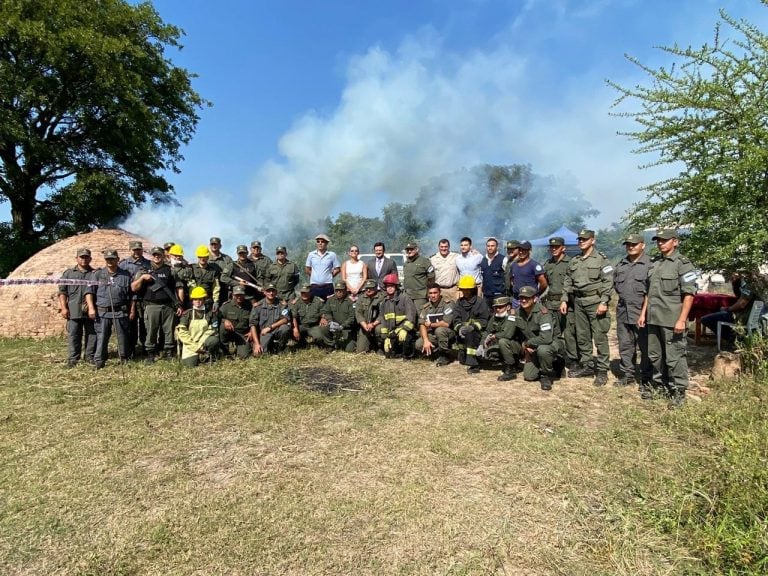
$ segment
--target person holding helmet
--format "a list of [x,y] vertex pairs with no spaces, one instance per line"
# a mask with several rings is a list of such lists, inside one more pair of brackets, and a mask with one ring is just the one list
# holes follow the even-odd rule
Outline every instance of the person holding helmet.
[[181,357],[181,362],[183,366],[193,367],[197,366],[201,360],[214,359],[220,350],[220,342],[218,334],[216,318],[211,309],[205,305],[210,301],[207,291],[201,286],[195,286],[190,291],[191,308],[185,311],[180,320],[176,330],[177,340],[182,344]]
[[504,373],[497,379],[500,381],[506,381],[514,379],[516,375],[515,369],[516,361],[514,357],[503,356],[499,344],[499,340],[502,336],[510,318],[511,308],[511,299],[507,296],[497,296],[492,303],[493,314],[490,318],[482,337],[481,344],[478,348],[478,356],[493,361],[504,361]]
[[461,295],[453,308],[453,328],[457,335],[457,341],[460,347],[458,359],[461,364],[466,365],[468,374],[477,374],[480,370],[477,355],[477,349],[481,342],[482,332],[486,329],[490,316],[490,312],[484,298],[477,297],[477,284],[473,275],[463,275],[460,279],[458,285]]
[[393,272],[383,278],[382,282],[385,287],[386,295],[380,306],[381,330],[380,330],[384,352],[387,357],[391,357],[395,354],[400,353],[405,361],[413,357],[415,350],[414,344],[417,319],[417,313],[415,305],[409,296],[400,290],[398,275]]
[[209,262],[210,254],[208,247],[204,245],[199,245],[195,252],[198,261],[188,267],[183,269],[179,272],[178,276],[185,284],[189,291],[198,286],[205,289],[207,296],[206,308],[214,312],[218,307],[220,288],[220,280],[222,272],[218,265]]

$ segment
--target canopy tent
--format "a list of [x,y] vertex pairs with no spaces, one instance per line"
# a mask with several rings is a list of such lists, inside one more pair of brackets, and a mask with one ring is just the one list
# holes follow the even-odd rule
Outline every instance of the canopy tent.
[[530,240],[531,245],[534,247],[544,247],[549,245],[549,238],[556,236],[563,238],[566,246],[576,246],[577,244],[578,233],[572,231],[563,224],[561,227],[544,237]]

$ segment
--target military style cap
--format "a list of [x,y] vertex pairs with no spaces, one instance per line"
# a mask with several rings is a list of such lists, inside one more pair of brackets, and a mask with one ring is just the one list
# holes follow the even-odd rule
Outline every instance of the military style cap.
[[532,244],[528,241],[524,241],[519,244],[519,249],[524,250],[528,250],[529,252],[532,248]]
[[222,238],[213,236],[213,237],[210,238],[209,243],[212,244],[221,244],[221,239]]
[[257,240],[253,240],[251,244],[251,248],[253,248],[257,247],[261,248],[262,246],[261,242]]
[[151,250],[151,254],[154,255],[164,255],[165,251],[163,247],[158,246],[154,246]]
[[418,248],[418,245],[414,242],[408,242],[405,247],[405,249],[414,249]]
[[560,237],[551,237],[548,242],[550,246],[561,246],[565,245],[565,241],[564,238]]
[[300,293],[307,293],[311,292],[311,285],[309,284],[302,284],[300,288]]
[[595,233],[593,230],[587,229],[583,229],[578,233],[578,238],[581,239],[585,238],[590,239],[595,237]]
[[517,248],[520,246],[520,242],[516,240],[509,240],[506,242],[506,246],[507,250]]
[[143,249],[143,245],[141,241],[131,241],[129,244],[129,248],[132,250],[137,249]]
[[176,244],[173,242],[166,242],[163,246],[164,250],[168,250],[173,246]]
[[246,292],[244,287],[240,285],[237,285],[232,288],[232,294],[235,295],[245,295]]
[[107,249],[102,252],[104,259],[111,259],[109,258],[117,259],[118,257],[118,253],[116,250],[112,249]]
[[245,245],[238,245],[236,249],[236,253],[240,254],[241,253],[248,253],[248,247]]
[[337,280],[334,284],[334,289],[337,290],[343,289],[346,290],[346,283],[342,280]]
[[265,285],[264,290],[275,290],[277,289],[275,284],[273,283],[269,283]]
[[622,244],[633,244],[644,243],[644,237],[639,234],[629,234],[623,240]]
[[326,235],[321,233],[322,234],[318,234],[315,238],[315,240],[325,240],[326,242],[330,242],[330,238]]
[[537,293],[537,290],[531,286],[524,286],[520,289],[519,294],[519,296],[524,297],[535,297]]
[[493,299],[493,306],[496,307],[504,306],[509,305],[510,301],[509,297],[505,296],[500,296]]
[[287,248],[284,246],[278,246],[276,249],[276,254],[280,253],[284,253],[287,254]]
[[368,280],[364,283],[363,288],[366,289],[376,289],[377,287],[377,282],[374,280]]
[[678,238],[678,232],[674,229],[663,229],[658,231],[653,237],[652,240],[668,240],[674,238]]
[[77,257],[87,256],[91,256],[91,251],[87,248],[79,248],[76,253]]

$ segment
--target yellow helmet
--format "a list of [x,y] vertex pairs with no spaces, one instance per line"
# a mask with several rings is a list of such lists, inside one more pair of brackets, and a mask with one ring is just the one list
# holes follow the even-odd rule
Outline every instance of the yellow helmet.
[[169,250],[169,255],[178,256],[183,256],[184,253],[182,245],[177,244],[172,245]]
[[476,288],[476,282],[474,277],[470,275],[465,275],[460,278],[458,284],[458,289],[472,289]]
[[201,246],[198,246],[195,252],[196,257],[200,258],[201,257],[210,257],[210,252],[207,246],[203,245],[199,245]]
[[200,286],[195,286],[190,292],[190,299],[203,299],[207,298],[208,294],[204,287]]

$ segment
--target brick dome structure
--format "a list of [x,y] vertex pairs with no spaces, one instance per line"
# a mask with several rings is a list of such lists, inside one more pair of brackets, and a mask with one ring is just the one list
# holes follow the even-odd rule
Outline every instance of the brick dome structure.
[[[64,335],[66,322],[59,313],[58,298],[58,286],[51,284],[38,285],[0,286],[0,337],[18,337],[43,338]],[[142,240],[146,256],[153,245],[152,241],[120,229],[101,229],[86,233],[79,234],[65,239],[36,253],[12,272],[7,278],[59,278],[65,269],[76,265],[76,250],[81,247],[89,248],[92,252],[92,267],[99,268],[105,266],[102,251],[109,248],[116,249],[121,259],[130,255],[129,242],[136,240]]]

